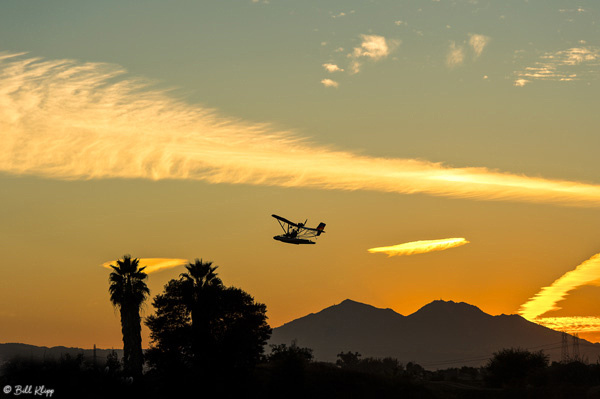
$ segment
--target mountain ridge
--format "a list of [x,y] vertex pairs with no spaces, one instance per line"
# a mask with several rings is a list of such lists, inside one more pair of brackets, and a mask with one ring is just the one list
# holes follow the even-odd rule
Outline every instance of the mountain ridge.
[[[489,315],[476,306],[463,302],[435,300],[406,317],[390,309],[384,309],[347,299],[340,303],[291,321],[274,329],[269,344],[289,344],[295,340],[297,345],[311,348],[316,360],[334,362],[340,352],[357,351],[364,357],[394,357],[403,362],[413,361],[434,367],[436,363],[446,363],[455,360],[474,358],[467,365],[482,366],[493,353],[506,348],[536,348],[544,350],[552,360],[560,360],[562,339],[562,333],[531,322],[518,315]],[[592,360],[597,359],[600,354],[600,344],[594,344],[585,340],[580,340],[580,353]]]
[[[0,343],[0,364],[11,359],[16,357],[25,358],[38,361],[46,359],[59,359],[63,356],[67,355],[75,357],[81,354],[86,359],[93,359],[94,355],[94,349],[86,349],[74,347],[58,346],[49,347],[45,346],[39,346],[22,343],[8,342],[10,343]],[[96,358],[99,363],[104,364],[108,356],[111,352],[115,351],[120,359],[123,355],[123,349],[104,349],[96,348]]]

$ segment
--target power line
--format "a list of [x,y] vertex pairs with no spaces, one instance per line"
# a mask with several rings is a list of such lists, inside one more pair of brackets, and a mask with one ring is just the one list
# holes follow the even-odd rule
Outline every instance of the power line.
[[[536,350],[548,351],[561,350],[561,362],[568,362],[571,358],[569,357],[568,340],[569,334],[564,333],[561,337],[561,341],[524,348],[523,350]],[[490,359],[494,355],[493,353],[488,355],[482,355],[477,357],[473,357],[454,359],[440,360],[418,363],[422,366],[434,367],[446,365],[470,363]],[[600,349],[597,344],[587,342],[580,339],[577,334],[572,336],[572,344],[573,360],[579,359],[580,355],[579,347],[581,346],[592,347],[598,349]]]

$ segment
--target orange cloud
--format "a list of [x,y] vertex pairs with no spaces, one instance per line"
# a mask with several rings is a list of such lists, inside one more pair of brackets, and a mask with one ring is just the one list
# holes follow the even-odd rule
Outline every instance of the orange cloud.
[[[147,268],[143,271],[148,274],[157,272],[175,267],[188,264],[188,260],[183,259],[163,258],[139,258],[139,263],[140,267],[145,267]],[[116,265],[116,260],[104,262],[101,266],[106,268],[111,269],[111,265]]]
[[533,321],[538,317],[550,311],[561,309],[556,304],[565,299],[569,292],[583,285],[591,284],[600,281],[600,254],[596,254],[556,280],[549,287],[544,287],[524,304],[519,308],[519,314],[525,318]]
[[391,246],[374,248],[368,249],[368,252],[373,253],[384,253],[391,257],[392,256],[398,256],[420,254],[436,251],[440,251],[464,245],[470,242],[462,238],[447,238],[449,239],[429,240],[415,241]]
[[533,320],[536,323],[558,331],[564,331],[571,334],[578,333],[596,332],[600,331],[600,317],[588,316],[590,317],[582,316],[574,316],[572,317],[555,317],[537,318]]
[[569,292],[574,290],[583,285],[596,285],[600,280],[600,254],[596,254],[556,280],[549,287],[544,287],[536,294],[520,307],[518,313],[525,318],[531,321],[556,330],[566,331],[570,333],[589,332],[595,332],[600,331],[600,318],[591,316],[587,317],[539,317],[550,311],[562,309],[557,304],[568,296]]

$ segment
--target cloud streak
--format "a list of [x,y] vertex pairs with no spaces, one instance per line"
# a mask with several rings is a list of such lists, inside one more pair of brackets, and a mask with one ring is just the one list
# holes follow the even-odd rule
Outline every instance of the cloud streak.
[[404,256],[427,253],[429,252],[440,251],[464,245],[470,242],[463,238],[446,238],[448,239],[429,240],[415,241],[391,246],[374,248],[368,249],[368,252],[373,253],[384,253],[388,255],[388,257],[395,256]]
[[[183,259],[169,258],[139,258],[139,263],[140,267],[145,267],[147,268],[143,271],[148,274],[154,273],[179,266],[189,264],[188,260]],[[116,265],[116,260],[104,262],[101,266],[111,270],[111,265]]]
[[534,321],[540,316],[550,311],[561,309],[556,304],[565,299],[569,292],[576,289],[581,286],[596,283],[600,280],[600,254],[596,254],[576,267],[575,269],[568,272],[555,281],[549,287],[544,287],[524,304],[519,308],[519,314],[529,320]]
[[600,71],[600,48],[592,46],[581,46],[553,52],[546,52],[530,65],[514,72],[515,79],[514,86],[522,87],[526,84],[536,80],[568,82],[580,80],[587,80],[596,79]]
[[422,193],[445,197],[554,203],[600,207],[600,185],[511,174],[480,167],[457,168],[423,160],[370,157],[314,144],[289,132],[276,131],[265,124],[253,124],[218,115],[215,111],[173,99],[167,92],[152,90],[142,81],[123,78],[124,71],[114,66],[96,63],[82,63],[66,60],[47,61],[10,54],[0,54],[0,172],[16,175],[33,175],[56,179],[104,179],[109,178],[184,179],[218,183],[247,184],[345,190],[368,190],[406,194]]

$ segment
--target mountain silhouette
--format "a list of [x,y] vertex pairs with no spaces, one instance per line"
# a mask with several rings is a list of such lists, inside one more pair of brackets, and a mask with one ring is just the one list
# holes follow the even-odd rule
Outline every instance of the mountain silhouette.
[[[347,299],[338,304],[289,322],[273,330],[270,344],[289,344],[294,340],[298,346],[312,348],[316,360],[334,362],[339,352],[359,352],[363,357],[393,357],[405,363],[412,361],[431,369],[452,367],[484,365],[493,353],[505,348],[520,348],[534,351],[543,350],[554,362],[561,359],[562,333],[530,322],[518,315],[505,315],[493,316],[485,313],[475,306],[462,302],[436,300],[426,305],[411,315],[403,316],[390,309],[382,309]],[[580,356],[594,362],[600,357],[600,345],[580,339],[578,343]],[[573,354],[572,337],[568,337],[568,350]]]
[[[38,346],[20,343],[0,343],[0,364],[13,358],[19,358],[38,361],[54,359],[57,360],[66,355],[73,357],[80,355],[89,360],[93,359],[94,349],[86,349],[60,346],[52,347]],[[108,355],[114,350],[112,349],[96,349],[96,358],[99,364],[105,364]],[[120,360],[123,355],[122,349],[114,349]]]

